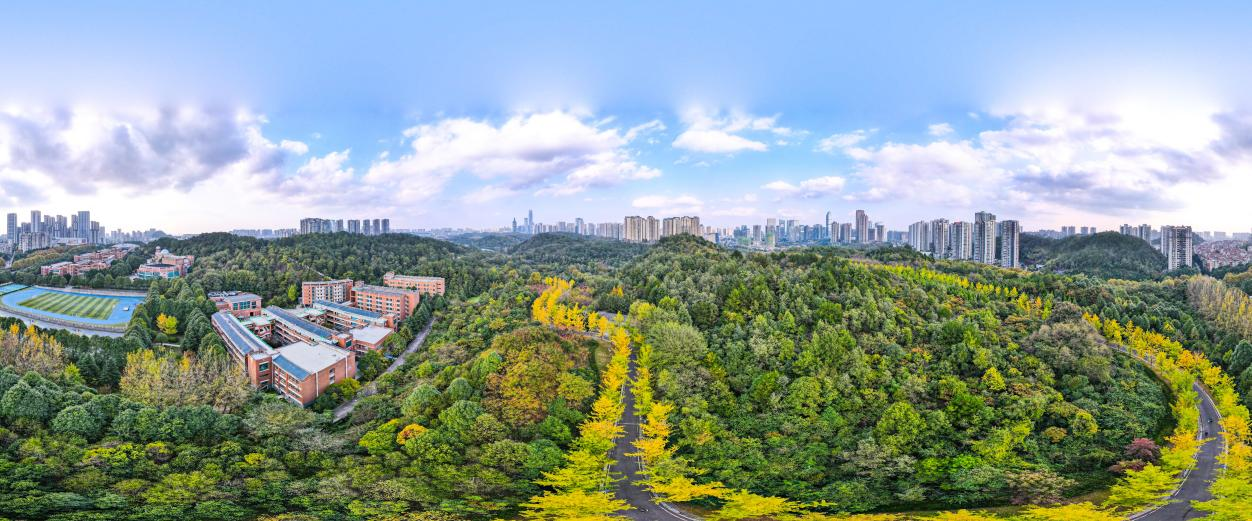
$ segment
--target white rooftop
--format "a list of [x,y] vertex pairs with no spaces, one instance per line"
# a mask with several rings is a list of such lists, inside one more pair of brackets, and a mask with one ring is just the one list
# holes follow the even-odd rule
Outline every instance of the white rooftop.
[[356,328],[349,331],[354,340],[359,340],[371,344],[377,344],[393,332],[390,328],[379,326],[365,326],[367,327]]
[[350,352],[322,343],[297,342],[276,349],[278,355],[310,374],[318,372],[339,361],[350,356]]

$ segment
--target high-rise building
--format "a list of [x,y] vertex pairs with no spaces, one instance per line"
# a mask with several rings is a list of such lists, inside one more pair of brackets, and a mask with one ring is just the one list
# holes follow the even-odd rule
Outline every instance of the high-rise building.
[[387,234],[391,232],[390,226],[390,222],[389,218],[385,218],[381,220],[382,229],[381,233]]
[[868,229],[869,225],[868,216],[864,210],[856,210],[855,215],[856,238],[855,242],[862,244],[868,243],[869,232]]
[[828,239],[832,239],[831,224],[831,212],[827,211],[825,215],[825,225],[824,232],[825,236],[824,238]]
[[699,217],[691,216],[683,216],[679,217],[672,217],[663,219],[660,237],[664,237],[682,234],[688,234],[696,236],[700,236],[700,228]]
[[30,212],[31,220],[31,233],[37,234],[43,232],[42,228],[43,222],[40,210],[33,210]]
[[16,213],[9,213],[7,216],[7,228],[6,237],[8,241],[16,243],[18,239],[18,217]]
[[929,249],[933,254],[934,257],[939,259],[948,258],[949,234],[949,228],[950,224],[948,220],[943,218],[931,220],[929,226],[930,236],[928,242]]
[[77,211],[78,221],[77,230],[75,235],[80,238],[87,240],[90,238],[90,226],[91,220],[90,215],[90,211]]
[[995,244],[997,228],[995,215],[984,211],[975,214],[973,243],[973,261],[989,264],[996,264],[996,258]]
[[1193,246],[1192,230],[1190,226],[1171,226],[1167,225],[1161,227],[1161,252],[1167,257],[1167,270],[1173,270],[1184,267],[1192,266]]
[[915,250],[919,252],[929,252],[930,234],[930,223],[926,221],[918,221],[910,225],[909,230],[909,245]]
[[960,260],[969,260],[973,258],[973,224],[969,222],[958,221],[951,224],[949,235],[949,258]]
[[347,222],[347,232],[353,234],[361,234],[361,221],[357,219],[349,219]]
[[1000,265],[1007,268],[1020,268],[1020,235],[1021,231],[1019,222],[1015,220],[1006,220],[1000,223]]
[[535,224],[533,214],[533,210],[528,210],[528,215],[526,220],[527,232],[529,234],[534,234],[535,230],[534,228]]
[[625,240],[635,242],[654,242],[659,239],[660,233],[659,221],[652,217],[629,216],[624,219],[624,234]]

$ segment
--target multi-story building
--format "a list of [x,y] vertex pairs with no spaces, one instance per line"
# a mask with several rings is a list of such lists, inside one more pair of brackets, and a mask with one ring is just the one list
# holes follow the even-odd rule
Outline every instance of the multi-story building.
[[1192,266],[1193,246],[1192,230],[1190,226],[1173,226],[1167,225],[1161,227],[1161,236],[1160,247],[1167,260],[1167,271]]
[[316,300],[323,300],[338,303],[348,302],[351,298],[351,290],[354,283],[351,279],[338,279],[340,280],[316,281],[308,281],[302,282],[301,301],[302,305],[309,306]]
[[342,304],[325,301],[315,301],[310,310],[316,314],[308,317],[311,321],[314,316],[320,317],[322,323],[338,331],[346,333],[351,336],[350,347],[357,352],[381,349],[393,332],[398,322],[398,315],[377,313]]
[[247,318],[260,315],[262,311],[262,302],[261,297],[253,293],[234,291],[222,291],[208,293],[209,300],[214,302],[218,310],[227,312],[238,318]]
[[138,268],[135,275],[140,279],[151,279],[160,278],[171,279],[186,276],[196,257],[188,255],[184,256],[175,255],[164,249],[159,249],[147,262]]
[[404,320],[415,310],[420,301],[420,294],[416,291],[384,286],[379,286],[364,284],[358,284],[352,287],[352,301],[354,306],[361,309],[382,314],[396,314],[399,320]]
[[855,214],[856,238],[855,242],[861,244],[865,244],[869,242],[869,220],[865,210],[856,210]]
[[943,218],[931,220],[929,226],[930,236],[928,242],[929,249],[935,258],[945,259],[949,258],[950,224],[948,220]]
[[6,237],[8,241],[16,243],[18,236],[18,217],[16,213],[9,213],[7,216],[7,228]]
[[[283,342],[281,347],[273,347],[253,330],[246,326],[237,317],[226,311],[219,311],[211,317],[212,327],[223,339],[231,356],[241,367],[255,388],[273,388],[290,401],[305,406],[309,405],[331,385],[345,378],[355,378],[357,369],[353,351],[326,342],[299,340],[289,341],[287,336],[276,337]],[[268,334],[272,340],[289,326],[270,327]],[[284,321],[276,318],[275,323]]]
[[950,258],[958,260],[968,260],[973,259],[973,232],[974,228],[972,223],[963,221],[956,221],[951,224],[949,236],[950,244],[949,248]]
[[909,230],[909,243],[912,248],[919,252],[930,252],[930,223],[926,221],[918,221],[910,225]]
[[408,275],[399,275],[392,272],[388,272],[384,275],[383,282],[385,286],[404,289],[411,289],[423,295],[443,295],[445,292],[445,279],[442,277],[418,276]]
[[1000,223],[1000,265],[1007,268],[1020,268],[1020,235],[1021,231],[1019,222],[1015,220],[1005,220]]
[[988,212],[979,212],[975,214],[973,245],[973,261],[989,264],[996,264],[996,256],[995,245],[997,229],[995,215]]
[[683,216],[679,217],[664,218],[662,225],[661,236],[664,237],[682,234],[689,234],[699,237],[701,233],[699,217],[689,216]]
[[624,219],[623,227],[625,240],[635,242],[654,242],[660,239],[659,222],[653,217],[629,216]]

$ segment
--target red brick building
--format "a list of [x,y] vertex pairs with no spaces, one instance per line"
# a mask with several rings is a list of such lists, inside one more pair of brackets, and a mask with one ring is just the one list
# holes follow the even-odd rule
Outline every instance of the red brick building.
[[229,291],[225,292],[214,292],[208,294],[209,299],[216,304],[218,311],[226,311],[238,318],[246,318],[256,316],[261,314],[261,297],[252,293],[242,292]]
[[302,283],[301,304],[305,306],[311,306],[314,301],[320,300],[338,303],[343,303],[351,300],[354,282],[348,278],[339,280],[319,281],[308,281]]

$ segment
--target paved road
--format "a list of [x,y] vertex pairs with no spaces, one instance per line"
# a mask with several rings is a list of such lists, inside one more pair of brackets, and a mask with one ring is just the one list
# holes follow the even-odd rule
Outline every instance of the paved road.
[[[420,347],[428,335],[437,319],[432,317],[422,331],[412,340],[408,346],[379,377],[392,372],[403,366],[408,356]],[[333,418],[335,422],[341,421],[352,413],[360,399],[367,397],[376,393],[376,379],[360,389],[355,397],[349,401],[335,408],[333,414]]]
[[619,438],[610,454],[614,462],[611,471],[622,478],[616,483],[615,495],[618,499],[626,501],[633,509],[617,513],[629,519],[643,521],[695,521],[701,519],[684,512],[672,504],[654,502],[652,494],[639,483],[647,478],[640,472],[642,465],[638,458],[626,455],[635,452],[634,442],[640,438],[640,421],[635,412],[635,401],[631,384],[635,376],[635,364],[632,358],[629,373],[629,379],[623,390],[623,399],[625,407],[621,422],[625,430],[625,435]]
[[1225,443],[1220,424],[1220,416],[1210,395],[1199,383],[1193,383],[1193,387],[1199,394],[1201,402],[1198,407],[1200,414],[1201,435],[1208,439],[1198,452],[1196,467],[1187,473],[1181,486],[1171,497],[1171,502],[1162,507],[1130,517],[1134,521],[1169,521],[1195,519],[1205,517],[1206,513],[1193,509],[1191,502],[1213,499],[1209,487],[1222,467],[1216,459],[1225,451]]

